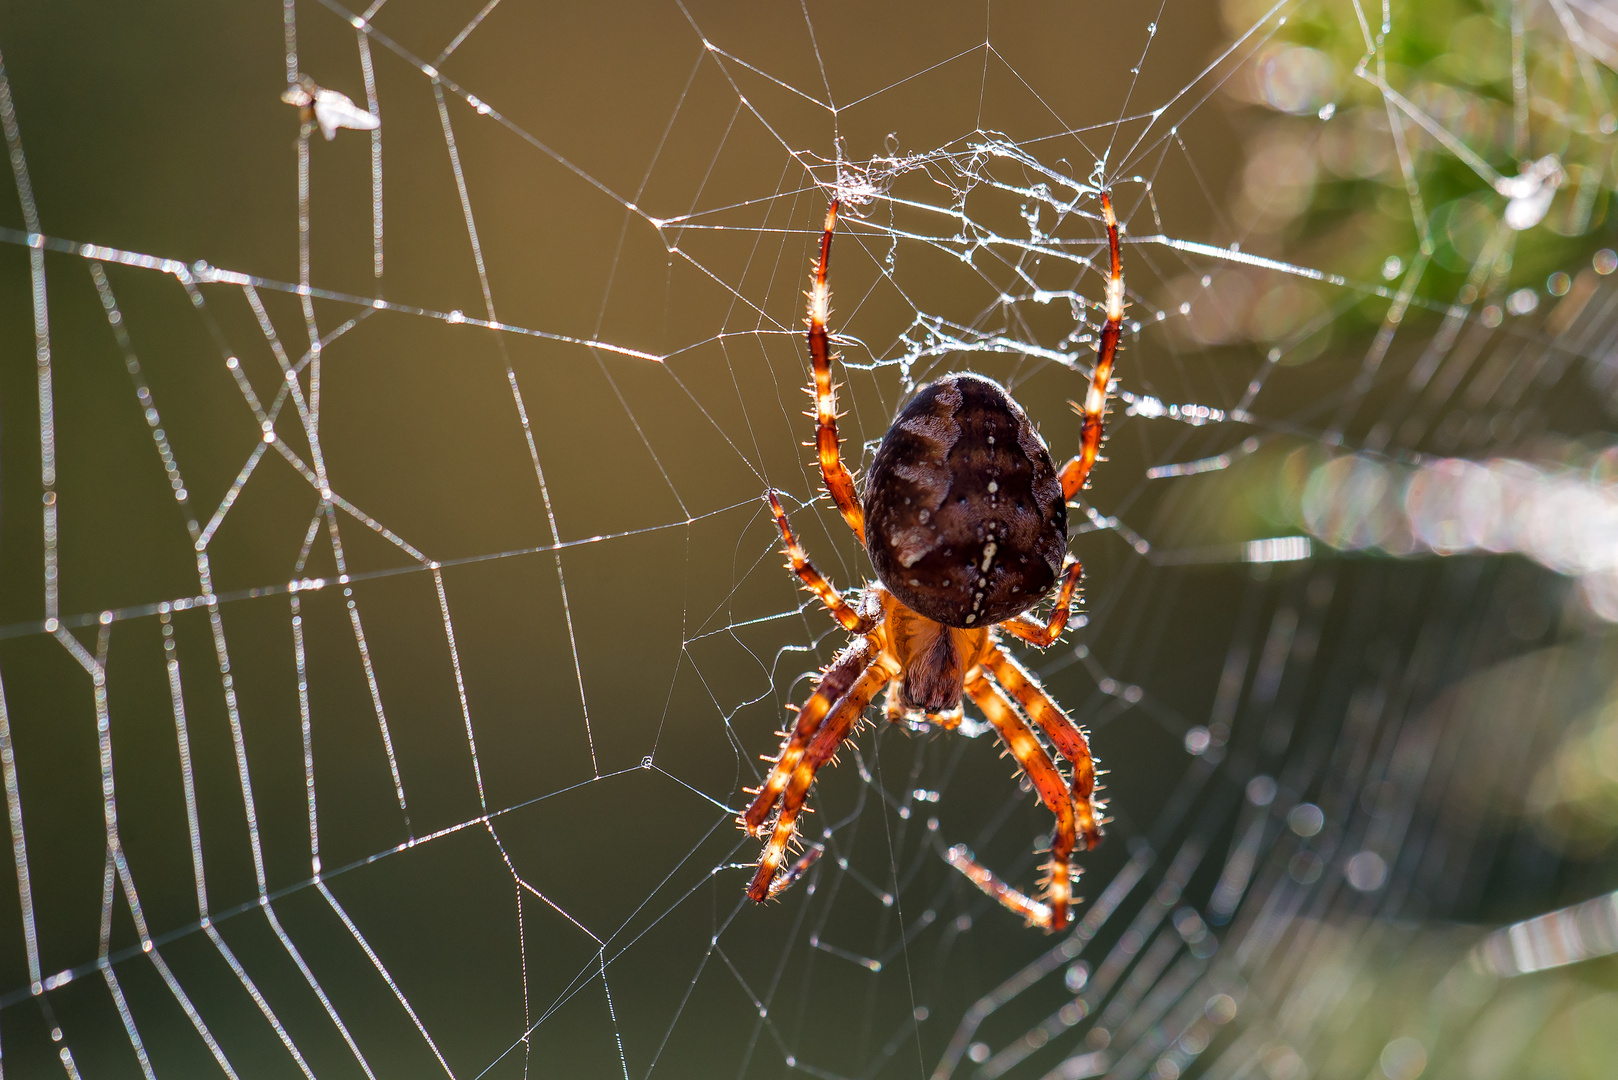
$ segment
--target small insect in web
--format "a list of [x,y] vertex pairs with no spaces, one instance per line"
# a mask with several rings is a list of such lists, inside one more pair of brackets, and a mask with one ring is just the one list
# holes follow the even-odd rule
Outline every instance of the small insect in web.
[[283,102],[298,107],[303,124],[316,124],[327,141],[333,140],[338,129],[374,130],[380,127],[380,119],[372,113],[359,108],[346,94],[320,87],[308,76],[304,75],[288,86],[281,96]]
[[[791,569],[854,638],[823,672],[740,823],[751,836],[768,836],[747,896],[761,903],[791,886],[821,852],[819,844],[786,870],[782,870],[815,775],[854,731],[877,693],[886,690],[885,716],[891,723],[920,720],[947,730],[960,726],[963,693],[982,711],[1056,820],[1039,900],[1024,894],[978,863],[962,845],[948,851],[949,861],[983,891],[1036,926],[1055,931],[1070,925],[1074,848],[1092,849],[1100,840],[1104,805],[1096,799],[1096,770],[1086,736],[1025,667],[1001,648],[1001,632],[1043,649],[1062,636],[1083,567],[1067,553],[1067,502],[1081,490],[1097,457],[1124,307],[1119,228],[1107,193],[1099,199],[1111,257],[1095,370],[1083,404],[1072,403],[1083,420],[1080,452],[1058,471],[1041,436],[1004,387],[975,373],[954,373],[921,388],[895,419],[876,451],[861,500],[841,456],[830,354],[828,268],[839,202],[828,209],[809,301],[808,342],[813,368],[817,455],[826,489],[869,555],[878,578],[849,603],[809,562],[773,489],[766,493]],[[1035,724],[1072,771],[1066,778],[1032,731]],[[1029,612],[1056,587],[1055,605],[1044,623]]]

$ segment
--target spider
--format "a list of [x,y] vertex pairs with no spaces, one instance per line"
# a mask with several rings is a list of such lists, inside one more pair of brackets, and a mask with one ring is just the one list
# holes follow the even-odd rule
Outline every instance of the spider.
[[[746,895],[761,903],[791,886],[821,852],[818,844],[785,871],[783,865],[817,770],[832,760],[879,691],[886,690],[885,715],[893,723],[916,718],[950,731],[961,723],[963,692],[982,711],[1056,820],[1038,900],[1020,892],[977,862],[964,845],[950,849],[947,859],[981,890],[1034,925],[1053,932],[1070,925],[1072,851],[1093,848],[1100,840],[1103,805],[1095,799],[1096,769],[1085,734],[1045,692],[1036,677],[1000,647],[1001,631],[1043,649],[1061,638],[1083,567],[1067,556],[1067,503],[1084,486],[1102,442],[1104,410],[1125,307],[1118,226],[1108,193],[1099,195],[1111,259],[1095,369],[1083,404],[1071,403],[1082,418],[1081,452],[1058,471],[1042,438],[1004,387],[975,373],[950,374],[924,387],[901,409],[877,450],[860,498],[841,456],[830,354],[828,266],[839,201],[829,203],[809,298],[807,339],[812,362],[817,455],[826,490],[869,555],[877,577],[851,604],[810,564],[773,489],[764,495],[784,543],[787,565],[854,638],[823,671],[766,777],[739,823],[753,837],[769,834]],[[1031,731],[1030,720],[1072,768],[1069,782]],[[1054,605],[1045,623],[1028,613],[1060,580]]]

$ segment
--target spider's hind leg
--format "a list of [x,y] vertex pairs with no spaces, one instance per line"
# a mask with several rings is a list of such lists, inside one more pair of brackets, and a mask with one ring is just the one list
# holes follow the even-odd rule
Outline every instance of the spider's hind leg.
[[795,884],[819,859],[826,852],[826,844],[819,842],[809,844],[803,855],[795,861],[791,867],[776,876],[770,883],[766,899],[772,899]]
[[1101,841],[1103,805],[1094,798],[1097,772],[1086,734],[1046,692],[1034,675],[997,645],[992,647],[982,662],[1005,691],[1020,704],[1027,716],[1037,724],[1060,754],[1072,765],[1071,799],[1075,815],[1079,846],[1086,850],[1092,849]]
[[832,760],[845,738],[849,736],[876,694],[898,673],[896,665],[879,652],[825,717],[802,753],[780,793],[780,808],[770,837],[762,851],[756,874],[746,893],[751,899],[761,902],[777,894],[785,885],[775,885],[788,847],[796,831],[796,821],[803,808],[818,769]]
[[1069,924],[1072,887],[1071,857],[1077,838],[1075,807],[1061,774],[1006,696],[980,669],[975,669],[966,682],[966,691],[1000,736],[1056,821],[1043,883],[1043,902],[1032,901],[974,861],[964,848],[950,850],[950,861],[981,889],[1040,928],[1054,931],[1063,929]]
[[759,836],[764,824],[825,718],[869,664],[873,650],[868,639],[861,637],[845,647],[821,675],[810,697],[798,711],[795,725],[786,738],[769,774],[758,790],[756,797],[739,822],[750,835]]

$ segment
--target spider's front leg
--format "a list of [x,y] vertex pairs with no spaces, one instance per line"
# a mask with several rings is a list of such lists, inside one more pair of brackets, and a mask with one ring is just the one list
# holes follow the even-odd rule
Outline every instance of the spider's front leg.
[[1080,454],[1066,464],[1060,473],[1065,499],[1071,501],[1083,487],[1098,456],[1102,440],[1104,417],[1116,353],[1121,334],[1124,309],[1124,286],[1118,225],[1108,193],[1101,193],[1100,200],[1109,246],[1110,264],[1106,290],[1105,321],[1101,329],[1094,372],[1083,404],[1071,403],[1082,419]]
[[812,361],[815,407],[817,456],[826,488],[846,522],[863,544],[864,540],[864,512],[856,493],[853,477],[841,459],[837,421],[835,387],[832,381],[830,339],[827,323],[830,312],[828,276],[830,255],[839,202],[833,199],[828,207],[820,247],[819,259],[808,296],[807,341]]

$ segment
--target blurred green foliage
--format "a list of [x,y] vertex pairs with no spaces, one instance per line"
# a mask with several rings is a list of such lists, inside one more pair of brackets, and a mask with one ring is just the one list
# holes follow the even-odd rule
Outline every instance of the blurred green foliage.
[[[1246,161],[1232,211],[1245,248],[1282,251],[1288,259],[1444,302],[1462,296],[1469,279],[1484,299],[1525,287],[1545,293],[1550,274],[1575,271],[1610,239],[1618,80],[1618,14],[1562,0],[1515,4],[1505,0],[1312,0],[1282,7],[1267,21],[1271,0],[1224,0],[1224,15],[1236,46],[1235,56],[1245,58],[1223,89],[1243,105],[1236,120],[1248,129]],[[1511,180],[1549,155],[1562,173],[1541,220],[1522,231],[1503,224]],[[1388,302],[1372,297],[1359,307],[1367,321],[1381,323]]]

